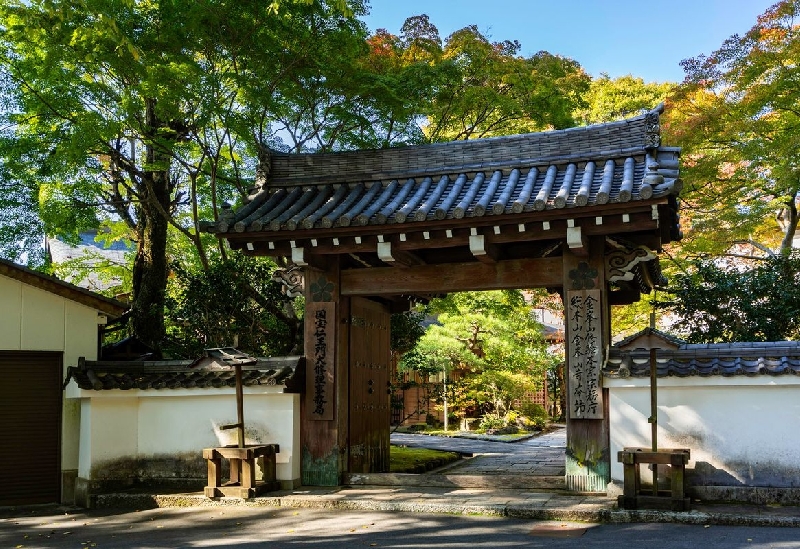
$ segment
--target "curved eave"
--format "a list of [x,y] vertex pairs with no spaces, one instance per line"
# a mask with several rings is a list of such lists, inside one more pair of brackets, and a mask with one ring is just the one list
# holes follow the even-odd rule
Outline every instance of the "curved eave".
[[511,223],[515,219],[549,219],[564,216],[583,216],[598,208],[614,211],[635,208],[652,200],[658,203],[679,193],[682,185],[676,170],[658,169],[646,174],[646,156],[593,162],[468,173],[441,174],[417,179],[378,181],[365,183],[311,186],[300,188],[271,188],[231,215],[208,227],[209,231],[230,239],[256,234],[277,236],[281,233],[314,234],[339,232],[346,228],[369,227],[371,231],[387,229],[401,231],[407,227],[457,225],[461,219],[473,224]]

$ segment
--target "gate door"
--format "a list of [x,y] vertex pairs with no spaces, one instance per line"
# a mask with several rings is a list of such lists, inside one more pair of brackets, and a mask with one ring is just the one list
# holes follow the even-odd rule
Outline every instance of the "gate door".
[[389,375],[390,351],[390,314],[381,304],[362,298],[353,298],[351,304],[350,333],[349,448],[349,473],[389,472],[389,434],[391,389]]
[[59,502],[60,497],[61,396],[62,354],[52,352],[22,352],[0,351],[0,432],[4,433],[0,453],[0,506]]

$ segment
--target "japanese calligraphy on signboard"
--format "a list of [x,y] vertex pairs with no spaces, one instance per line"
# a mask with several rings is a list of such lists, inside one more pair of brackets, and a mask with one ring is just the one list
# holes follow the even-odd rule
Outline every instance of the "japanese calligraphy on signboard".
[[[313,351],[307,358],[306,389],[306,403],[310,419],[317,420],[332,420],[334,416],[334,326],[335,302],[313,302],[306,305],[306,337]],[[310,349],[307,343],[306,349]]]
[[603,419],[602,391],[600,385],[600,374],[603,356],[601,326],[600,289],[567,292],[567,321],[569,325],[568,363],[569,377],[568,405],[570,417],[582,419]]

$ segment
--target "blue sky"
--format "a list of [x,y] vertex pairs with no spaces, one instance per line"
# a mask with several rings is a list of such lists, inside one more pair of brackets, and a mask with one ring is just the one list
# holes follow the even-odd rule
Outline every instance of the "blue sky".
[[371,14],[364,19],[371,32],[381,27],[396,35],[407,17],[426,13],[444,38],[454,31],[472,24],[493,41],[518,40],[522,46],[521,54],[527,56],[542,50],[572,58],[580,63],[589,74],[597,76],[603,71],[614,77],[631,74],[647,81],[681,81],[684,75],[679,63],[683,59],[713,52],[732,34],[747,32],[756,22],[757,17],[778,0],[674,0],[659,2],[636,0],[370,0]]

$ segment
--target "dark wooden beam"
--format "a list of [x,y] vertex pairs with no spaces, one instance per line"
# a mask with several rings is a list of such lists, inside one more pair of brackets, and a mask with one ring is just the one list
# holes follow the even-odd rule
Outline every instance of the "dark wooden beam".
[[510,289],[560,286],[562,282],[562,261],[560,257],[512,260],[488,264],[478,262],[441,265],[427,265],[398,269],[390,267],[381,268],[345,270],[341,272],[341,294],[348,296],[355,296],[439,293],[499,289]]
[[411,252],[399,249],[391,242],[379,242],[377,245],[377,253],[380,260],[393,266],[408,267],[422,265],[426,263],[419,256]]
[[469,239],[469,247],[470,251],[477,260],[484,263],[493,264],[500,260],[500,250],[496,245],[488,241],[488,237],[485,235],[477,235],[471,235]]
[[608,292],[609,305],[615,306],[622,305],[628,305],[637,302],[641,298],[641,294],[639,291],[632,288],[627,288]]
[[379,242],[391,243],[392,251],[399,250],[411,252],[424,249],[469,248],[471,237],[484,235],[494,246],[546,240],[566,240],[569,226],[580,228],[582,237],[601,235],[621,235],[643,233],[658,234],[659,219],[654,219],[650,209],[623,214],[605,214],[592,217],[553,219],[549,221],[530,221],[523,223],[499,224],[465,229],[444,225],[439,228],[427,228],[421,223],[387,225],[376,235],[374,226],[363,227],[361,234],[352,234],[352,229],[337,228],[326,230],[307,230],[252,233],[233,233],[224,235],[233,249],[240,249],[249,255],[288,256],[291,252],[292,243],[297,247],[304,247],[306,251],[319,255],[358,253],[376,253]]

